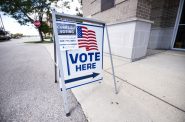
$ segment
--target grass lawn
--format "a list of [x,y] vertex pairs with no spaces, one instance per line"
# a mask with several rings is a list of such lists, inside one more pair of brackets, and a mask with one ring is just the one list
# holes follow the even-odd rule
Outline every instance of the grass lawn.
[[44,44],[53,43],[52,41],[48,41],[44,40],[45,41],[28,41],[23,43],[40,43]]

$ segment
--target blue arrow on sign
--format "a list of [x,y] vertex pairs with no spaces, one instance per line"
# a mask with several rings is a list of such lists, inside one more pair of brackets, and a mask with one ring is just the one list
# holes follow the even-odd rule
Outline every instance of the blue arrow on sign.
[[75,78],[66,80],[65,81],[66,84],[72,82],[85,79],[93,77],[91,78],[94,78],[100,74],[98,73],[93,72],[92,74],[88,75]]

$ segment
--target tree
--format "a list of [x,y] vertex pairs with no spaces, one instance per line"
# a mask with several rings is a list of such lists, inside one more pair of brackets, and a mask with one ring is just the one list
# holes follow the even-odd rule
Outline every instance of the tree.
[[44,35],[46,39],[46,34],[51,34],[52,30],[53,29],[49,26],[48,26],[47,22],[43,22],[40,28],[41,28],[41,30],[44,34]]
[[[42,26],[43,22],[43,16],[44,14],[49,12],[50,11],[51,3],[56,1],[58,0],[0,0],[0,9],[7,14],[11,15],[14,18],[22,25],[26,25],[31,22],[32,24],[34,21],[33,15],[35,15],[39,18],[37,18],[41,23]],[[44,42],[43,34],[42,36],[42,32],[43,30],[41,25],[40,27],[38,27],[39,34],[42,42],[43,40]]]
[[[70,10],[70,8],[69,1],[61,0],[0,0],[0,7],[1,11],[6,12],[4,13],[10,15],[14,18],[22,25],[26,25],[31,22],[33,24],[34,20],[35,22],[34,16],[37,16],[37,20],[39,20],[41,24],[41,26],[36,29],[38,29],[41,40],[42,41],[44,41],[43,34],[41,33],[47,33],[52,30],[51,29],[50,27],[50,30],[46,30],[49,28],[47,24],[50,21],[51,17],[51,6],[55,7],[56,9],[59,8],[65,8],[69,10]],[[82,12],[80,12],[80,9],[76,8],[77,15],[82,16]],[[43,21],[43,19],[46,19],[46,21]],[[71,2],[71,3],[75,1],[72,0]],[[46,16],[45,17],[45,18],[42,17]]]

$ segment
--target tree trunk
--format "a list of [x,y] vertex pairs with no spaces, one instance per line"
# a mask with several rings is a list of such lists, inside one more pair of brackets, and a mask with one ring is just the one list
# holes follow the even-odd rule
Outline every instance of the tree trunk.
[[42,22],[42,16],[44,15],[40,14],[39,16],[39,20],[41,25],[38,29],[41,41],[42,43],[44,40],[44,38],[41,30]]
[[40,37],[40,41],[43,42],[44,40],[43,35],[41,31],[40,26],[38,29]]

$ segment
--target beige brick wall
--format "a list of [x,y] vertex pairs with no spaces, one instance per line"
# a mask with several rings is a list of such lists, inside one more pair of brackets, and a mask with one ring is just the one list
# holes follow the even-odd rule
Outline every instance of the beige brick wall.
[[115,6],[107,10],[101,12],[101,0],[83,0],[83,12],[85,17],[90,16],[93,18],[95,18],[104,21],[108,23],[113,22],[120,21],[135,17],[154,21],[154,24],[151,26],[154,27],[173,27],[175,22],[178,8],[179,4],[179,0],[115,0]]
[[138,0],[137,9],[136,16],[139,18],[150,20],[151,6],[151,0]]
[[154,23],[152,26],[153,27],[173,27],[175,24],[175,22],[177,14],[179,4],[179,0],[153,0],[152,3],[151,11],[151,15],[150,19],[155,22]]
[[100,5],[101,1],[102,0],[82,0],[83,10],[83,15],[85,16],[89,16],[101,11],[101,3]]
[[110,23],[110,22],[114,22],[123,20],[131,18],[136,17],[137,4],[137,0],[115,0],[115,6],[107,10],[101,12],[101,0],[84,0],[82,1],[83,7],[83,12],[84,16],[88,17],[90,16],[97,19]]

